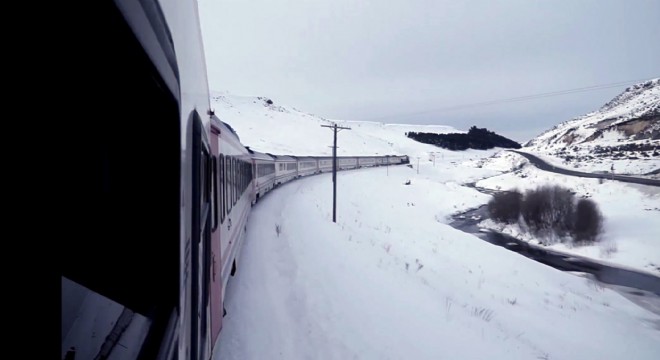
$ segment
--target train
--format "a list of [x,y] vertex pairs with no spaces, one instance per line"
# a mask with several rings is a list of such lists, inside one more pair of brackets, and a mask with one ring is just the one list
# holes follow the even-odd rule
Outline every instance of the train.
[[235,130],[217,116],[211,106],[197,4],[196,0],[105,0],[88,9],[81,19],[84,30],[68,39],[78,51],[67,79],[69,87],[79,90],[68,120],[86,129],[89,136],[76,136],[71,139],[74,150],[64,159],[72,170],[66,195],[68,206],[65,234],[59,244],[61,270],[61,355],[84,359],[211,359],[217,348],[225,310],[223,305],[229,279],[239,268],[240,252],[245,238],[249,211],[269,192],[298,179],[337,170],[347,170],[386,165],[408,164],[407,155],[337,157],[335,164],[332,157],[262,153],[244,146]]

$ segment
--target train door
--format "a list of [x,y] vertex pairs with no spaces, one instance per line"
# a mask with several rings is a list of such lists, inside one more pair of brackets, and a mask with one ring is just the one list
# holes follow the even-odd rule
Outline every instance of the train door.
[[210,288],[209,284],[211,257],[211,220],[212,199],[211,186],[212,182],[211,171],[211,153],[208,139],[199,115],[195,112],[193,116],[193,135],[192,190],[193,200],[192,213],[191,276],[191,336],[190,359],[204,359],[210,356],[209,320]]

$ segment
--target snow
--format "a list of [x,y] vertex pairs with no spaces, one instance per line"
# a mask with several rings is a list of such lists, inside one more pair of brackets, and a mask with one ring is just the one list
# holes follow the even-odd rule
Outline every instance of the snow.
[[[660,188],[605,180],[602,184],[596,179],[566,176],[540,170],[529,164],[527,160],[518,154],[505,152],[486,162],[484,168],[490,168],[490,160],[494,169],[513,168],[521,168],[516,171],[478,181],[476,186],[496,190],[509,190],[516,189],[522,192],[547,184],[555,184],[568,188],[576,193],[576,197],[589,197],[597,203],[605,219],[603,239],[597,244],[592,246],[569,247],[561,243],[550,246],[553,250],[590,257],[611,263],[654,273],[660,276],[660,225],[656,220],[660,214]],[[534,238],[524,232],[516,225],[501,226],[492,222],[483,222],[482,226],[501,231],[521,239],[534,242]]]
[[[592,159],[592,161],[567,161],[559,157],[546,153],[535,151],[526,151],[529,149],[522,149],[522,151],[528,152],[540,158],[546,162],[561,168],[583,172],[602,173],[612,173],[612,167],[615,175],[630,175],[638,177],[660,178],[658,175],[652,176],[643,176],[653,171],[660,169],[660,158],[654,157],[631,160],[627,159],[612,159],[606,158]],[[588,154],[588,150],[585,150],[577,152],[573,152],[574,155],[584,155]]]
[[[438,359],[560,359],[564,358],[635,359],[656,359],[660,353],[660,316],[630,301],[626,297],[583,276],[557,270],[448,226],[451,215],[485,204],[491,197],[465,184],[472,183],[492,189],[524,188],[548,181],[565,184],[597,201],[606,216],[608,237],[618,246],[608,261],[643,268],[660,254],[657,244],[660,232],[655,208],[660,208],[658,194],[648,187],[573,178],[535,170],[520,156],[500,150],[453,152],[412,141],[403,135],[407,131],[453,131],[443,126],[422,128],[412,125],[389,125],[377,123],[339,122],[353,129],[339,132],[339,155],[408,154],[413,167],[395,166],[338,172],[337,223],[332,222],[332,186],[330,173],[293,181],[266,195],[252,210],[236,276],[229,280],[225,305],[227,312],[214,359]],[[217,115],[236,129],[243,143],[258,151],[297,155],[330,155],[331,133],[320,126],[326,119],[276,104],[266,105],[264,98],[248,98],[222,94],[212,98]],[[559,250],[601,258],[596,248]]]
[[433,125],[396,125],[373,122],[362,122],[335,120],[329,120],[315,115],[302,112],[293,108],[281,106],[275,103],[271,105],[267,104],[265,98],[239,96],[214,92],[211,101],[212,106],[223,121],[228,123],[235,129],[243,144],[257,151],[285,155],[298,155],[321,156],[332,155],[331,147],[333,139],[332,132],[321,126],[335,123],[352,129],[340,131],[339,138],[338,156],[383,155],[404,155],[415,156],[441,150],[431,145],[423,145],[402,135],[409,131],[443,133],[462,133],[467,132],[447,126]]

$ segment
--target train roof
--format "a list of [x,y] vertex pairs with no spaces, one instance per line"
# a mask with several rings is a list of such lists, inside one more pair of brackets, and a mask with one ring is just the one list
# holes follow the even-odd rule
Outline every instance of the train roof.
[[269,153],[267,154],[269,155],[275,159],[277,161],[297,161],[296,157],[287,155],[276,155]]
[[240,138],[235,130],[227,123],[221,120],[214,114],[211,117],[211,124],[216,127],[221,129],[222,131],[222,127],[224,127],[232,133],[239,141],[240,143]]
[[272,156],[266,153],[262,153],[251,149],[248,148],[250,147],[246,147],[246,148],[251,155],[252,158],[254,159],[269,160],[273,161],[274,159]]

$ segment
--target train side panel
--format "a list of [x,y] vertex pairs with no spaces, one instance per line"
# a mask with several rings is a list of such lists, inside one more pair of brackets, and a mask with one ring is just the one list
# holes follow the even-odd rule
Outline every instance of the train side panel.
[[245,226],[249,212],[252,187],[250,185],[252,176],[250,155],[242,145],[233,131],[214,116],[211,129],[212,139],[212,149],[216,150],[213,155],[211,167],[213,171],[212,185],[214,200],[211,211],[212,221],[212,238],[209,256],[209,278],[211,289],[211,324],[212,344],[216,343],[222,325],[224,294],[234,262],[240,252],[242,241],[245,236]]
[[356,157],[338,157],[337,160],[338,164],[337,166],[339,170],[348,170],[357,168],[358,164],[358,161]]
[[306,176],[315,174],[319,172],[318,163],[318,159],[311,157],[297,157],[298,173],[298,177]]
[[319,170],[318,171],[322,173],[327,172],[331,172],[333,168],[333,161],[332,157],[319,157],[317,158],[318,162],[318,166]]
[[252,201],[253,205],[256,202],[274,187],[275,177],[275,161],[270,155],[254,151],[251,150],[253,173],[253,185],[252,183],[254,193]]
[[297,161],[294,157],[281,155],[277,156],[271,154],[275,159],[275,174],[274,185],[277,186],[292,180],[298,176],[298,170]]

